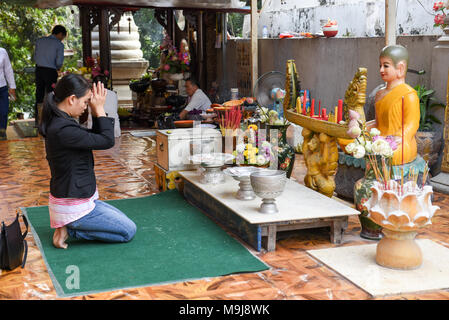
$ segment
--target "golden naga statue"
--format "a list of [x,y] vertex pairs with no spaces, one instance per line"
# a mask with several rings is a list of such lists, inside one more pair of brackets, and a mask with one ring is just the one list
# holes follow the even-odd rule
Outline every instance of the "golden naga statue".
[[343,105],[344,109],[344,119],[349,119],[349,110],[354,110],[360,114],[360,119],[364,124],[366,120],[364,111],[364,107],[366,100],[367,76],[367,69],[362,67],[361,66],[355,74],[353,79],[350,83],[345,93],[344,101]]
[[307,169],[307,172],[304,181],[306,186],[323,194],[331,198],[335,189],[335,182],[334,177],[336,173],[338,157],[338,151],[336,141],[336,139],[324,133],[316,133],[306,128],[303,128],[302,133],[304,138],[303,147],[303,152]]
[[300,84],[296,68],[295,61],[293,60],[288,60],[286,66],[286,72],[285,91],[286,91],[283,104],[284,109],[296,109],[296,104],[297,98],[301,89],[300,88]]

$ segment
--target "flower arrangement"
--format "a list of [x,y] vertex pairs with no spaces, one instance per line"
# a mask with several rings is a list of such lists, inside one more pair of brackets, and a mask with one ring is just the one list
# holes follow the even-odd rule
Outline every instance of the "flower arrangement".
[[360,115],[355,111],[349,109],[349,114],[348,135],[355,139],[355,141],[350,143],[346,146],[346,151],[351,154],[356,158],[361,158],[368,156],[370,159],[379,156],[386,158],[392,158],[394,152],[398,146],[395,137],[391,136],[384,137],[380,136],[380,132],[378,129],[374,128],[368,131],[365,124],[360,121]]
[[270,110],[267,108],[263,107],[259,107],[260,112],[259,110],[261,121],[261,122],[270,125],[285,125],[290,124],[285,118],[281,117],[279,117],[279,113],[275,110]]
[[176,47],[174,46],[170,37],[167,34],[160,46],[161,56],[161,64],[160,69],[161,73],[171,73],[171,74],[188,72],[189,68],[190,62],[190,57],[188,49],[187,43],[184,39],[181,43],[181,49],[178,51]]
[[87,57],[86,60],[85,66],[82,67],[78,69],[73,67],[69,67],[59,74],[59,77],[62,77],[68,74],[73,73],[81,75],[85,78],[89,80],[91,80],[98,76],[102,76],[108,78],[109,76],[109,71],[107,70],[102,71],[100,65],[100,60],[98,54],[95,59],[91,57]]
[[247,130],[244,133],[243,142],[236,145],[236,150],[233,151],[233,155],[235,156],[235,160],[237,164],[251,165],[264,166],[269,164],[274,158],[272,151],[272,146],[268,141],[264,141],[260,144],[259,148],[257,147],[258,143],[257,126],[252,124],[248,126]]
[[434,27],[440,27],[443,29],[448,26],[444,23],[445,17],[446,19],[446,14],[444,10],[445,9],[449,9],[449,0],[445,6],[444,2],[440,1],[441,2],[435,2],[433,6],[433,10],[436,14],[434,20]]

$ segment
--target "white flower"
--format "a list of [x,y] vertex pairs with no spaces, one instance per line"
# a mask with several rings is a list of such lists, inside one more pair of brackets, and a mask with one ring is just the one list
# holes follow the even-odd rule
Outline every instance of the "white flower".
[[359,145],[358,144],[355,148],[354,153],[353,151],[353,156],[356,158],[363,158],[365,155],[365,148],[363,146]]
[[382,139],[377,139],[372,145],[372,152],[373,150],[374,154],[381,155],[386,148],[390,148],[391,149],[387,141],[386,141]]
[[279,119],[277,119],[274,123],[274,125],[283,125],[283,120]]
[[238,153],[243,153],[245,149],[245,144],[241,143],[242,144],[238,144],[236,147],[237,154]]
[[371,141],[367,141],[365,145],[365,148],[367,153],[371,153],[372,151],[372,143]]
[[266,147],[270,148],[271,146],[271,144],[267,141],[263,141],[261,145],[262,147]]
[[264,165],[267,161],[265,157],[266,156],[260,155],[259,154],[256,158],[256,163],[259,165]]
[[372,128],[369,133],[372,137],[377,136],[378,136],[382,133],[376,128]]
[[383,156],[387,158],[389,158],[393,156],[393,150],[391,148],[387,148],[383,150],[381,154]]
[[347,148],[345,148],[348,153],[352,154],[354,152],[356,145],[353,141],[352,143],[350,143],[345,147]]

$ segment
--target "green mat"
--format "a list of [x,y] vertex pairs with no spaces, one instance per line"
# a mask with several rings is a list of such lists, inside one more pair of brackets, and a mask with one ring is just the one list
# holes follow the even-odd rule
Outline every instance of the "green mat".
[[243,246],[197,209],[191,205],[175,190],[172,190],[150,196],[137,198],[105,201],[125,212],[137,226],[137,231],[133,240],[127,243],[119,243],[115,244],[91,241],[68,239],[68,250],[54,248],[52,244],[53,229],[50,228],[48,206],[20,208],[29,220],[34,237],[44,259],[58,296],[67,297],[128,288],[145,286],[226,275],[236,273],[265,271],[269,267],[252,254]]

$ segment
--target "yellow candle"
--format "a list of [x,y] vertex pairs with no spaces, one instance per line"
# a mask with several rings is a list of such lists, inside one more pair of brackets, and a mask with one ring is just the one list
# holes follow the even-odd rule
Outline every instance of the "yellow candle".
[[302,109],[301,104],[301,99],[299,96],[296,101],[296,111],[299,115],[300,114]]
[[338,108],[336,105],[334,108],[335,111],[334,112],[335,117],[334,118],[334,122],[337,123],[337,118]]

